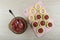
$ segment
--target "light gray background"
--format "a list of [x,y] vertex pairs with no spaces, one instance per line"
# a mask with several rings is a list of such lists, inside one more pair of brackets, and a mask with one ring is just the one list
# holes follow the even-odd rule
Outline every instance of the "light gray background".
[[15,16],[20,16],[25,18],[24,15],[24,9],[35,3],[37,0],[0,0],[0,40],[60,40],[60,0],[40,0],[45,4],[46,8],[46,9],[48,12],[52,17],[54,21],[55,27],[56,28],[52,31],[44,35],[43,37],[39,38],[36,37],[30,26],[29,25],[27,29],[23,34],[17,35],[15,34],[9,30],[8,25],[11,20],[13,17],[8,11],[10,9],[14,12]]

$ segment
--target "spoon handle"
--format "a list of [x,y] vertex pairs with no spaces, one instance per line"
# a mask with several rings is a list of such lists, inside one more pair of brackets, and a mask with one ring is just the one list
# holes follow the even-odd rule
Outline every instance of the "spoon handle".
[[15,16],[11,10],[8,11],[11,13],[15,18]]

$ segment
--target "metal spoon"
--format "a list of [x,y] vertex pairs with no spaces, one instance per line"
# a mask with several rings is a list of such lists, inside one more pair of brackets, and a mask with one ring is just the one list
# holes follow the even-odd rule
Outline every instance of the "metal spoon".
[[14,19],[15,17],[15,16],[11,10],[8,11],[13,15]]
[[[12,15],[15,19],[15,16],[11,10],[8,11],[12,14]],[[17,23],[19,23],[18,20]]]

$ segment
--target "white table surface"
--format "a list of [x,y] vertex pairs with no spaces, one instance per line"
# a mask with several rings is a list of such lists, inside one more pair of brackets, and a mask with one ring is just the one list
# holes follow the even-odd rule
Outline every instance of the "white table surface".
[[54,21],[55,25],[55,29],[52,31],[46,34],[42,37],[41,38],[37,38],[29,25],[28,26],[27,30],[22,34],[16,35],[18,34],[14,34],[14,33],[10,31],[8,27],[10,27],[8,25],[10,21],[11,21],[13,17],[9,12],[8,10],[10,9],[14,12],[15,16],[20,16],[24,18],[25,18],[24,15],[24,9],[33,4],[38,0],[0,0],[0,40],[60,40],[60,17],[59,19],[60,15],[60,0],[40,0],[45,4],[46,8],[46,9],[48,12],[52,17]]

